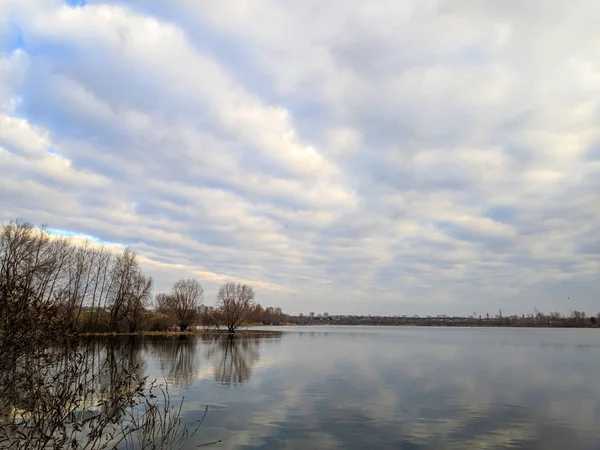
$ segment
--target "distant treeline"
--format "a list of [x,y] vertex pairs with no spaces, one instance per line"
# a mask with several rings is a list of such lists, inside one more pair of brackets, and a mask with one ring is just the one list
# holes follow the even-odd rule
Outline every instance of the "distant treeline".
[[204,306],[204,290],[199,281],[194,279],[183,279],[176,282],[170,292],[159,293],[152,299],[153,279],[142,272],[135,252],[128,248],[120,250],[86,241],[80,243],[70,238],[52,235],[43,227],[36,227],[24,221],[14,221],[0,226],[0,332],[7,336],[18,336],[20,331],[30,329],[57,329],[52,325],[60,322],[60,333],[110,333],[151,331],[186,330],[199,326],[218,329],[232,333],[243,324],[270,325],[294,324],[371,325],[579,327],[600,327],[600,315],[588,317],[581,311],[573,311],[568,317],[556,312],[544,313],[536,311],[527,315],[504,315],[500,312],[493,316],[447,317],[332,315],[302,316],[287,315],[279,307],[264,307],[255,302],[255,295],[252,287],[245,284],[228,282],[219,289],[214,306]]
[[347,315],[309,316],[285,316],[285,322],[298,325],[318,325],[322,324],[337,325],[353,325],[428,326],[459,326],[482,327],[548,327],[589,328],[600,327],[600,312],[595,316],[586,316],[586,312],[578,311],[572,311],[568,317],[557,312],[546,313],[538,312],[525,315],[503,315],[499,313],[494,316],[470,316],[466,317],[454,316],[429,316],[425,317],[415,316],[379,316]]

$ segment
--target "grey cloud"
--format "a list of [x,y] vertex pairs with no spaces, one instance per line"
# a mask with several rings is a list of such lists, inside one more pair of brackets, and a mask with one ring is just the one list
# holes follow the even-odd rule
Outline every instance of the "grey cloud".
[[[38,154],[34,157],[2,141],[7,163],[0,167],[2,178],[1,220],[17,216],[132,246],[154,263],[151,268],[159,286],[171,284],[178,262],[205,273],[212,290],[221,276],[275,284],[287,292],[261,291],[265,298],[293,312],[324,307],[330,311],[456,313],[508,304],[516,310],[558,305],[543,287],[560,277],[578,292],[582,308],[596,309],[590,281],[600,266],[596,259],[600,169],[596,163],[597,86],[594,81],[600,69],[589,62],[596,28],[559,0],[540,12],[534,5],[479,5],[472,2],[441,2],[434,9],[419,2],[342,5],[305,2],[257,3],[242,10],[227,2],[205,4],[183,2],[166,11],[161,2],[92,2],[74,12],[61,3],[8,3],[26,39],[23,51],[3,54],[0,60],[0,113],[21,118],[44,134],[63,164],[59,172]],[[564,15],[559,31],[546,26]],[[527,301],[514,300],[518,291],[528,291]]]

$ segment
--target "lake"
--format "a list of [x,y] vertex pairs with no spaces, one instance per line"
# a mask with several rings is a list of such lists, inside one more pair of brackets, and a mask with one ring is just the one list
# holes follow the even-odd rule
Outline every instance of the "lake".
[[208,405],[208,412],[201,428],[188,448],[219,440],[223,442],[206,448],[229,449],[263,448],[268,449],[353,449],[376,448],[405,449],[475,449],[516,448],[539,449],[600,449],[600,331],[592,329],[448,328],[384,327],[319,327],[277,327],[281,335],[227,338],[210,336],[119,338],[119,348],[141,363],[141,370],[151,377],[163,377],[168,381],[173,400],[184,396],[183,416],[186,421],[199,420]]

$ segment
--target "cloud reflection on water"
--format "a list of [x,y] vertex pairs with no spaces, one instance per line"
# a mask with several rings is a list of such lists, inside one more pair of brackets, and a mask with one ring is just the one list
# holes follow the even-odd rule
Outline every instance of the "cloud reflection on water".
[[[172,343],[170,357],[166,351],[155,352],[148,364],[150,370],[171,377],[175,385],[185,386],[186,417],[191,419],[208,404],[209,416],[199,440],[222,439],[221,448],[280,448],[285,442],[285,448],[507,448],[594,448],[600,437],[600,382],[595,376],[600,368],[600,346],[591,334],[561,330],[482,330],[398,329],[373,333],[291,333],[279,338],[261,338],[191,337],[190,342]],[[152,340],[145,348],[166,348],[165,344]],[[187,363],[177,362],[186,354]],[[236,388],[223,390],[222,385]]]

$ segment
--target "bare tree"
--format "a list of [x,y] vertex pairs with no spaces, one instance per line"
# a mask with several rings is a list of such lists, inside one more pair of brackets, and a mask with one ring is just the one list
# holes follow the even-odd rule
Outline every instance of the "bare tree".
[[122,254],[118,255],[115,262],[111,276],[111,284],[109,292],[110,326],[111,331],[119,331],[121,321],[127,316],[127,304],[134,288],[134,279],[140,272],[135,252],[129,249],[125,249]]
[[198,309],[202,304],[204,291],[202,286],[196,279],[182,279],[174,284],[171,295],[161,299],[166,303],[167,307],[176,319],[181,331],[185,331],[198,316]]
[[135,332],[139,330],[145,309],[148,305],[151,294],[153,283],[152,278],[144,276],[141,272],[136,272],[132,277],[131,291],[127,297],[127,311],[126,318],[130,332]]
[[241,283],[228,282],[219,289],[217,296],[217,300],[218,312],[228,329],[229,333],[235,333],[236,329],[246,321],[255,309],[255,305],[254,301],[255,295],[252,287]]
[[[63,302],[68,296],[67,291],[73,284],[66,269],[73,253],[69,241],[63,238],[51,240],[44,227],[35,227],[29,223],[19,220],[0,226],[0,334],[6,339],[9,335],[26,342],[25,334],[30,330],[56,322],[55,315],[65,310]],[[63,314],[71,320],[61,323],[64,332],[66,327],[73,327],[72,314]]]
[[91,265],[92,277],[92,284],[87,301],[87,305],[89,309],[83,324],[84,330],[91,331],[98,331],[98,327],[100,322],[104,317],[108,294],[110,285],[112,269],[114,262],[114,257],[106,248],[102,247],[94,251],[93,261]]
[[172,300],[172,295],[165,293],[160,293],[155,296],[155,303],[154,301],[156,311],[165,314],[171,314],[173,309]]

